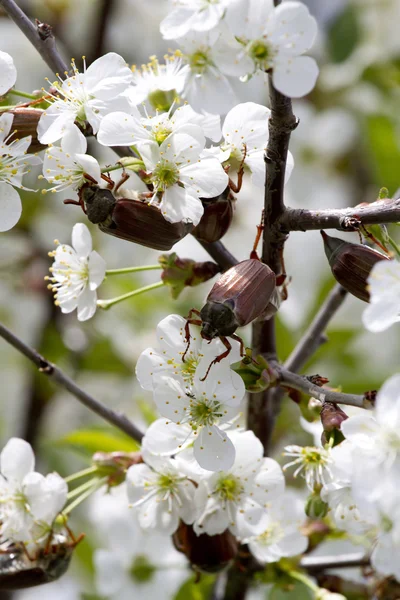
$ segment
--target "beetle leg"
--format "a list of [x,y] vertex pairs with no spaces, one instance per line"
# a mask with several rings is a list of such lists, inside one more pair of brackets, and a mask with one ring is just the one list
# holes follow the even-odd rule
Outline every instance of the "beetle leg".
[[190,346],[190,338],[191,338],[190,334],[189,325],[191,324],[200,326],[202,325],[202,321],[198,319],[194,319],[192,318],[192,314],[194,314],[198,316],[200,316],[200,312],[196,309],[191,309],[189,312],[185,325],[185,340],[187,344],[185,351],[182,357],[182,362],[185,362],[185,358]]
[[246,353],[244,343],[241,337],[235,334],[232,334],[230,337],[240,343],[240,356],[242,357],[246,355]]
[[[229,355],[231,351],[232,347],[229,341],[224,335],[219,338],[227,350],[218,356],[212,361],[211,362],[208,368],[204,377],[200,379],[200,381],[204,381],[207,377],[209,373],[212,366],[213,365],[218,363]],[[233,337],[235,336],[230,336]]]
[[87,173],[83,173],[83,177],[88,181],[96,185],[98,184],[98,181],[93,178],[92,176]]
[[262,233],[264,230],[264,210],[262,210],[261,220],[259,225],[257,225],[257,232],[252,251],[251,251],[250,255],[250,259],[255,259],[260,260],[259,257],[257,253],[257,249]]
[[80,206],[85,214],[87,214],[86,210],[82,201],[80,200],[78,201],[70,199],[67,199],[63,201],[64,204],[69,205],[75,205]]
[[[388,250],[382,243],[377,240],[375,236],[371,233],[361,224],[359,228],[358,232],[361,238],[361,231],[365,238],[369,239],[375,244],[386,254],[390,254]],[[360,241],[362,244],[362,237]]]
[[114,193],[115,194],[122,185],[128,180],[130,176],[126,173],[125,169],[123,169],[123,172],[120,180],[117,184],[113,191]]

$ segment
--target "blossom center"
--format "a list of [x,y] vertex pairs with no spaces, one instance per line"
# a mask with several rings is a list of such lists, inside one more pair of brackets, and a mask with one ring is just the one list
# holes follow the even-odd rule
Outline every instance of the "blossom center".
[[221,501],[230,502],[236,502],[240,500],[240,495],[244,492],[244,488],[240,480],[232,475],[222,475],[219,479],[215,487],[215,492],[219,497]]
[[265,546],[269,546],[278,543],[284,536],[284,532],[280,524],[276,523],[272,523],[259,537],[258,535],[257,541],[261,544]]
[[212,63],[206,51],[199,50],[189,56],[189,64],[192,71],[197,74],[203,74]]
[[[164,112],[168,112],[171,107],[176,99],[178,95],[175,89],[166,91],[157,89],[148,93],[148,100],[152,107],[156,110]],[[163,140],[159,141],[157,138],[159,145]]]
[[265,71],[271,68],[272,65],[271,62],[273,56],[273,52],[270,46],[263,40],[253,40],[249,45],[247,49],[248,54],[254,62],[258,68]]
[[157,191],[162,191],[169,187],[173,186],[175,184],[179,181],[179,171],[176,165],[168,162],[169,161],[161,161],[156,167],[153,172],[152,181]]
[[132,578],[138,583],[146,583],[150,581],[156,569],[148,560],[146,556],[142,555],[135,556],[135,558],[131,566],[129,571]]
[[155,128],[153,132],[153,136],[156,142],[160,145],[164,142],[167,137],[171,134],[172,130],[172,129],[164,125],[162,126],[160,125]]
[[191,419],[190,424],[194,430],[199,426],[213,426],[223,415],[221,405],[218,401],[210,401],[205,398],[194,402],[191,402],[189,412]]
[[174,494],[177,490],[177,484],[179,480],[179,476],[167,473],[159,474],[157,481],[157,486],[160,494],[170,493]]

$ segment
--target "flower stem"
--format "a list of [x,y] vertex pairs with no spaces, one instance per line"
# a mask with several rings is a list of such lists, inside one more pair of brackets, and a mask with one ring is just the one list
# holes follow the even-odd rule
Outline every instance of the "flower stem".
[[112,306],[124,300],[158,288],[159,288],[165,285],[162,281],[155,283],[133,291],[127,293],[115,298],[108,300],[98,300],[96,305],[100,308],[104,309],[108,309]]
[[299,581],[308,587],[312,592],[316,594],[320,591],[320,588],[315,584],[313,582],[308,576],[303,573],[294,570],[287,573],[290,577]]
[[35,100],[38,99],[37,95],[34,95],[29,93],[14,89],[10,90],[9,90],[7,95],[13,95]]
[[107,270],[106,273],[107,276],[131,273],[144,271],[157,270],[163,269],[161,265],[147,265],[149,266],[144,266],[130,267],[118,269]]
[[93,466],[86,469],[80,471],[69,476],[64,478],[67,483],[74,481],[87,475],[93,474],[93,473],[97,472],[98,468],[95,466]]
[[116,165],[103,167],[101,169],[102,174],[103,173],[105,173],[117,170],[119,170],[123,169],[123,166],[120,164],[114,164]]
[[88,489],[81,495],[77,498],[62,511],[62,514],[66,516],[71,513],[73,509],[74,509],[82,502],[101,487],[107,482],[107,478],[102,478],[104,479],[91,480],[92,486]]
[[93,486],[100,479],[97,477],[95,478],[90,480],[84,483],[73,490],[69,491],[67,495],[67,499],[70,499],[81,494],[81,492],[85,492],[85,491]]

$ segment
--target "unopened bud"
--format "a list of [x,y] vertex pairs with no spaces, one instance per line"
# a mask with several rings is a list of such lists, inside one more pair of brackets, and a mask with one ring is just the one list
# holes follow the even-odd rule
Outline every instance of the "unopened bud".
[[312,519],[320,519],[326,516],[328,509],[328,504],[322,500],[319,492],[314,491],[308,496],[305,507],[305,511],[308,517]]
[[332,441],[334,446],[343,441],[344,437],[341,431],[341,423],[349,417],[345,412],[335,404],[328,402],[324,402],[321,412],[321,420],[324,431],[323,443]]
[[223,570],[231,563],[238,553],[239,543],[233,535],[228,529],[221,534],[210,536],[206,534],[196,535],[192,526],[186,524],[181,521],[179,526],[173,537],[173,541],[175,546],[178,551],[184,553],[189,560],[192,566],[197,570],[209,573],[217,573]]
[[143,461],[142,456],[140,452],[112,452],[108,453],[104,452],[96,452],[92,458],[92,463],[98,470],[100,475],[107,478],[107,485],[110,487],[117,486],[125,481],[126,472],[130,466],[142,463]]
[[32,153],[38,152],[48,147],[39,143],[37,136],[37,128],[39,120],[43,112],[43,110],[26,107],[27,108],[22,107],[13,109],[8,112],[14,116],[12,126],[12,134],[10,138],[10,142],[24,137],[32,136],[32,140],[27,152]]
[[162,282],[170,287],[173,299],[177,299],[181,292],[186,286],[193,287],[210,279],[220,272],[220,268],[217,264],[210,261],[202,262],[197,262],[191,259],[180,259],[175,252],[169,255],[161,255],[159,258],[159,263],[164,268],[161,276]]
[[268,364],[262,356],[258,356],[255,360],[252,357],[250,348],[247,348],[245,356],[239,361],[231,365],[231,369],[240,375],[245,385],[246,390],[251,393],[256,393],[264,391],[274,385],[275,385],[277,378],[276,373],[270,368]]
[[199,223],[193,230],[193,236],[200,241],[211,243],[220,240],[227,232],[231,224],[233,216],[233,199],[228,189],[228,191],[215,198],[208,200],[203,200],[204,213]]
[[374,265],[381,260],[390,260],[385,255],[363,245],[350,243],[340,239],[329,236],[323,231],[320,231],[324,241],[325,250],[332,272],[335,278],[349,293],[366,302],[369,302],[369,294],[367,290],[367,280]]

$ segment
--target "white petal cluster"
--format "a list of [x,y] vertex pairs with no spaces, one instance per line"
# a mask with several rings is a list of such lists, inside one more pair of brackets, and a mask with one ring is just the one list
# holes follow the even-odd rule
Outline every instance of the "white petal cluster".
[[32,165],[41,163],[40,158],[34,155],[26,154],[31,142],[31,135],[19,140],[10,141],[13,131],[12,132],[13,115],[8,113],[3,113],[0,117],[0,232],[6,231],[12,228],[18,221],[21,215],[22,209],[21,201],[18,193],[14,188],[24,189],[22,182],[23,176],[30,171]]
[[11,438],[0,454],[0,542],[22,542],[30,546],[45,544],[51,535],[53,522],[66,503],[68,488],[65,480],[56,473],[49,474],[45,477],[34,471],[35,459],[31,446],[22,439]]
[[105,261],[96,251],[92,250],[92,238],[86,225],[79,223],[74,226],[72,232],[72,246],[59,244],[54,252],[48,253],[55,259],[50,269],[51,277],[46,278],[51,282],[48,287],[54,292],[55,302],[61,309],[62,313],[69,313],[77,309],[78,320],[83,321],[90,319],[96,311],[97,295],[97,289],[104,279],[106,267]]
[[161,33],[165,39],[175,39],[186,35],[189,31],[204,32],[211,30],[218,25],[223,16],[226,9],[229,5],[231,0],[214,0],[211,2],[208,0],[178,0],[174,3],[174,7],[170,14],[164,19],[160,26]]
[[393,324],[400,321],[400,262],[396,260],[386,261],[378,261],[374,266],[368,278],[368,289],[370,296],[370,303],[363,313],[363,322],[366,328],[373,332],[380,332],[386,330]]
[[97,133],[102,116],[112,111],[129,105],[128,101],[122,94],[132,82],[132,73],[122,57],[115,53],[111,52],[93,62],[88,68],[84,64],[84,72],[80,73],[73,61],[72,66],[74,75],[54,84],[58,93],[53,97],[53,101],[43,114],[38,125],[38,138],[41,143],[46,144],[52,143],[63,137],[67,125],[77,123],[85,124],[87,120],[95,133]]

